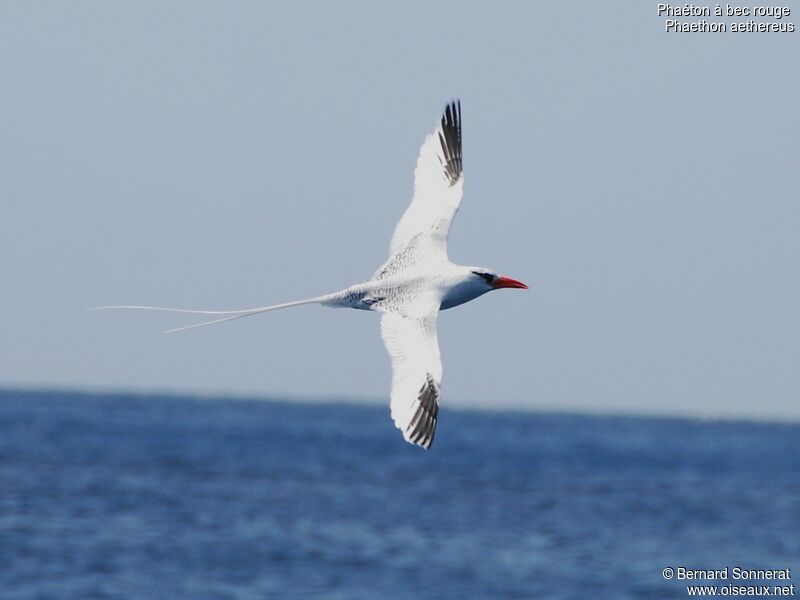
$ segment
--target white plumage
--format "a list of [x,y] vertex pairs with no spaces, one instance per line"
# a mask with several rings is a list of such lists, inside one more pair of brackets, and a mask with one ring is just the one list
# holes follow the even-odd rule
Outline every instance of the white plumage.
[[448,260],[447,239],[452,222],[461,202],[463,187],[461,108],[459,101],[447,106],[434,132],[425,138],[416,164],[413,199],[397,225],[391,240],[389,258],[369,280],[334,293],[289,303],[234,311],[211,311],[128,305],[97,308],[127,308],[218,315],[214,320],[169,330],[176,332],[289,307],[312,303],[382,312],[381,333],[392,363],[391,414],[393,421],[408,442],[427,448],[432,444],[437,426],[442,379],[442,368],[437,335],[438,311],[457,306],[494,289],[528,287],[514,279],[499,276],[488,269],[455,265]]
[[424,234],[429,237],[432,244],[446,255],[447,238],[452,221],[459,207],[463,193],[463,168],[461,138],[461,115],[460,102],[449,105],[435,131],[426,137],[417,160],[415,171],[414,193],[411,203],[396,226],[390,246],[390,257],[403,249],[411,239],[420,234]]

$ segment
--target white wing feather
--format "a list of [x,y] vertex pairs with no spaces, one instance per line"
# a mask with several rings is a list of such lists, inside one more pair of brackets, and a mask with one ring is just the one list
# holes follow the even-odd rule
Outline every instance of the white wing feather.
[[392,362],[391,416],[397,428],[401,430],[406,441],[427,448],[432,444],[438,417],[438,402],[442,378],[442,368],[437,335],[437,321],[440,301],[430,299],[423,302],[414,302],[416,311],[392,312],[384,313],[381,322],[382,337]]
[[460,102],[454,102],[447,106],[440,123],[432,134],[428,135],[423,144],[416,164],[414,194],[411,203],[396,226],[390,246],[390,257],[401,250],[415,237],[421,234],[430,236],[435,247],[446,254],[446,243],[452,221],[459,207],[463,191],[463,178],[461,140],[461,115]]

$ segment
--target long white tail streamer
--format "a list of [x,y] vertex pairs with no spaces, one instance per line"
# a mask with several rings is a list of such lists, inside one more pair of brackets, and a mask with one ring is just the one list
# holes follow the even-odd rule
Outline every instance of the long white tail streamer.
[[323,303],[330,299],[330,295],[269,306],[246,309],[221,311],[217,310],[201,310],[151,306],[131,305],[117,305],[93,307],[88,310],[112,310],[117,309],[146,310],[194,314],[217,315],[231,315],[222,318],[167,330],[162,333],[174,333],[251,316],[275,310],[314,303]]

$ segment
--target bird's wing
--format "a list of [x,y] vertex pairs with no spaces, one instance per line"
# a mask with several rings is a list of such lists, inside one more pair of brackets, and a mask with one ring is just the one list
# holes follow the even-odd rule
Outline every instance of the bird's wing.
[[442,368],[437,336],[438,300],[414,302],[416,310],[383,313],[381,324],[382,337],[392,362],[391,415],[396,427],[400,429],[406,441],[428,448],[432,445],[438,417],[440,388],[442,379]]
[[416,164],[414,194],[413,199],[395,229],[390,246],[390,257],[407,245],[409,241],[420,234],[430,236],[432,243],[439,249],[445,252],[450,226],[459,206],[463,194],[461,110],[460,101],[454,101],[446,107],[440,123],[432,134],[428,135],[423,144]]

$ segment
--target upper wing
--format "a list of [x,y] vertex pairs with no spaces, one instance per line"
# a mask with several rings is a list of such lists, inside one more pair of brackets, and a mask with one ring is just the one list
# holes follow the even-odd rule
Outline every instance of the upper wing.
[[391,395],[391,416],[397,428],[401,430],[406,441],[427,448],[433,443],[439,408],[438,403],[442,378],[442,367],[438,344],[437,330],[438,304],[431,302],[417,315],[406,315],[392,312],[384,313],[381,322],[382,337],[391,358],[393,371]]
[[432,134],[428,135],[423,144],[416,165],[414,195],[411,203],[396,227],[390,246],[390,257],[404,247],[412,238],[420,234],[429,234],[437,247],[444,251],[446,247],[447,238],[452,221],[458,209],[463,194],[461,111],[460,101],[454,101],[446,107],[440,123]]

